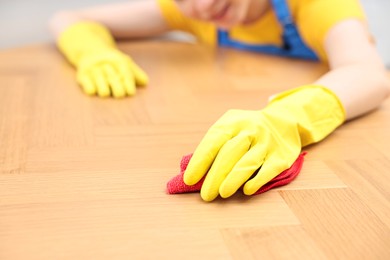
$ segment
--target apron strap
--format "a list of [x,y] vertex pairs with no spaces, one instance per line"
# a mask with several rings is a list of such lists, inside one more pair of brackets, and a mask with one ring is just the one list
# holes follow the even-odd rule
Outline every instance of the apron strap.
[[218,29],[218,42],[219,46],[226,47],[231,47],[250,51],[261,52],[276,55],[299,58],[303,58],[311,60],[318,60],[317,55],[303,42],[295,25],[291,14],[288,6],[286,0],[272,0],[273,9],[281,26],[283,27],[283,33],[282,38],[283,42],[283,46],[281,47],[273,45],[257,45],[248,44],[233,40],[229,37],[229,32],[224,30]]
[[286,0],[272,0],[273,9],[280,24],[283,28],[283,42],[284,44],[283,49],[290,50],[295,54],[299,56],[304,56],[309,59],[317,60],[318,58],[316,54],[309,48],[306,45],[303,41],[293,20],[293,18]]

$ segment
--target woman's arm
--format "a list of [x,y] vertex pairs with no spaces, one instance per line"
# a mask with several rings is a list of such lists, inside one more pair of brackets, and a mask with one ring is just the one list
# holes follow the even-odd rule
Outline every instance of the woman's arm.
[[156,0],[140,0],[138,1],[129,1],[121,3],[111,4],[98,6],[80,10],[68,11],[61,11],[54,14],[50,20],[49,25],[50,28],[56,38],[71,24],[83,21],[91,21],[100,23],[109,29],[111,33],[116,39],[135,38],[154,36],[165,32],[169,30],[168,24],[165,22]]
[[166,32],[169,28],[163,17],[156,0],[140,0],[100,6],[76,11],[65,11],[59,12],[53,16],[49,23],[50,27],[53,32],[58,48],[67,59],[77,69],[77,81],[87,95],[92,95],[121,97],[134,95],[136,91],[136,86],[143,86],[148,84],[147,74],[127,55],[118,50],[114,39],[132,38],[154,36]]
[[325,40],[325,47],[329,61],[331,70],[317,81],[316,84],[323,85],[332,90],[340,99],[346,111],[347,119],[351,119],[377,108],[380,104],[390,93],[390,80],[386,74],[386,70],[379,56],[364,24],[360,21],[351,19],[339,23],[330,30]]

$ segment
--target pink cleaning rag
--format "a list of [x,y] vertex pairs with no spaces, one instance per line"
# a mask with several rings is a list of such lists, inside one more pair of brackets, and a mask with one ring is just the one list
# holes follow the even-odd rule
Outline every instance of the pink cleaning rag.
[[[197,184],[189,186],[185,184],[183,180],[183,175],[192,156],[192,154],[188,154],[190,155],[183,156],[181,161],[180,168],[181,171],[180,174],[172,178],[167,184],[167,194],[175,194],[196,192],[200,191],[205,178],[205,175]],[[285,185],[289,183],[295,179],[301,170],[306,152],[302,152],[290,168],[285,170],[270,181],[264,185],[255,193],[252,195],[257,195],[265,192],[273,188]]]

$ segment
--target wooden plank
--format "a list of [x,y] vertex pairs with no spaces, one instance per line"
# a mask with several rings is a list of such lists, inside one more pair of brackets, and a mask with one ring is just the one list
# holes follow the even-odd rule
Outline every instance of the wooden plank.
[[374,213],[369,206],[360,201],[357,195],[349,189],[329,189],[327,190],[311,190],[289,191],[280,191],[283,197],[294,213],[302,223],[302,227],[329,259],[390,259],[390,251],[388,246],[390,243],[390,230]]
[[281,226],[277,227],[258,228],[238,229],[226,229],[221,231],[223,236],[234,259],[306,259],[327,259],[325,255],[303,228],[299,226]]

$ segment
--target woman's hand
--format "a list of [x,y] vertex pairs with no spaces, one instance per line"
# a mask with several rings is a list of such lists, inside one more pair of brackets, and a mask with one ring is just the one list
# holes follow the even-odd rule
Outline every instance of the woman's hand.
[[283,171],[291,166],[299,154],[303,146],[320,141],[342,124],[345,119],[345,112],[338,98],[330,91],[322,86],[308,85],[282,93],[276,96],[267,107],[259,111],[231,110],[224,114],[209,130],[195,151],[184,174],[184,182],[188,185],[194,185],[207,174],[201,190],[201,197],[206,201],[212,201],[219,195],[224,198],[231,196],[244,184],[243,190],[246,195],[252,195],[261,187]]

